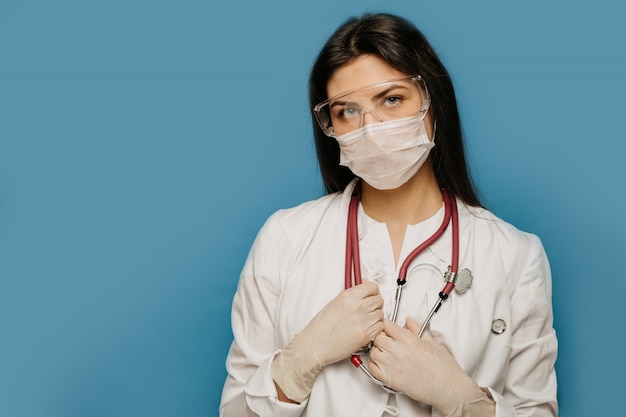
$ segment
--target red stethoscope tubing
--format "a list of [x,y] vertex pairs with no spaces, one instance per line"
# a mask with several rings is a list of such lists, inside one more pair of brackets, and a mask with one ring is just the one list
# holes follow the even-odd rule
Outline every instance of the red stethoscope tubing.
[[[442,188],[442,195],[444,203],[444,218],[439,228],[427,239],[412,251],[402,263],[397,281],[398,287],[392,319],[395,321],[399,305],[402,288],[405,283],[409,266],[417,256],[441,237],[451,222],[452,226],[452,258],[445,285],[439,294],[439,299],[437,303],[432,309],[417,336],[420,337],[432,317],[454,289],[459,260],[459,238],[457,205],[455,197],[446,190]],[[352,196],[348,211],[345,270],[345,288],[347,289],[351,287],[362,283],[360,261],[358,226],[358,212],[359,200],[358,196]],[[357,353],[351,356],[352,364],[361,369],[372,381],[391,393],[398,393],[373,376],[364,364]]]
[[[422,252],[440,238],[447,228],[452,219],[452,254],[451,271],[454,273],[458,272],[458,258],[459,247],[458,224],[458,215],[456,201],[454,197],[444,189],[442,195],[444,202],[444,218],[439,228],[427,239],[410,253],[402,264],[398,276],[398,281],[406,281],[406,277],[408,269],[413,260]],[[361,273],[357,214],[358,212],[359,198],[355,196],[351,198],[348,213],[345,270],[345,288],[348,289],[353,285],[358,285],[362,283]],[[455,284],[449,283],[451,287],[446,286],[442,291],[449,295]]]

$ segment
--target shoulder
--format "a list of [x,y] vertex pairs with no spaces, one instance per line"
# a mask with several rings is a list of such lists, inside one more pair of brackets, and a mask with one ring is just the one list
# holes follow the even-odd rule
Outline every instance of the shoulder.
[[321,217],[330,209],[340,204],[341,197],[341,193],[333,193],[314,200],[304,202],[296,206],[288,208],[280,209],[271,215],[267,222],[271,224],[280,224],[288,226],[295,223],[301,223],[305,220],[313,220]]
[[500,218],[493,213],[486,209],[477,207],[468,207],[460,202],[459,207],[459,220],[470,227],[469,238],[474,246],[482,248],[481,253],[492,262],[500,262],[509,283],[512,287],[517,287],[528,279],[536,279],[546,287],[548,293],[551,292],[551,278],[548,260],[542,242],[537,235],[519,229],[510,223]]
[[278,239],[292,246],[298,246],[313,238],[321,229],[337,229],[344,230],[347,216],[347,210],[353,187],[352,183],[345,191],[329,194],[314,200],[304,202],[294,207],[281,209],[273,213],[267,220],[259,232],[257,239],[264,239],[271,238],[275,243]]
[[479,207],[473,207],[460,203],[459,206],[459,215],[463,222],[467,222],[472,225],[474,235],[478,234],[484,237],[488,236],[498,241],[500,247],[507,249],[514,250],[518,248],[526,247],[541,246],[541,241],[537,235],[519,229],[515,226],[497,216],[489,210]]
[[341,194],[333,193],[310,201],[304,202],[294,207],[281,209],[275,212],[268,218],[261,231],[269,230],[276,232],[281,231],[288,234],[294,232],[301,233],[307,229],[315,227],[326,216],[331,212],[339,211],[339,206],[341,206]]

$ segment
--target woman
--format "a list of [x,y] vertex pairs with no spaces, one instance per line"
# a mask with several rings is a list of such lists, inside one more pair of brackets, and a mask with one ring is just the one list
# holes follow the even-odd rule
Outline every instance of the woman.
[[558,345],[552,323],[550,270],[538,237],[519,231],[481,207],[466,167],[455,95],[449,75],[422,34],[408,21],[388,14],[373,14],[347,20],[329,39],[314,64],[310,80],[310,97],[318,157],[328,196],[277,213],[268,220],[257,237],[243,271],[233,305],[233,342],[227,361],[228,374],[219,411],[222,416],[533,416],[557,415],[555,363]]

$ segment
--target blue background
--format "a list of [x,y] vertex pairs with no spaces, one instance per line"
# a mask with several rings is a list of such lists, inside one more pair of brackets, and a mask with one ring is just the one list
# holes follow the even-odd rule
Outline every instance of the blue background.
[[621,296],[626,287],[622,272],[625,248],[624,146],[626,34],[620,2],[465,2],[387,1],[239,2],[175,1],[0,0],[0,417],[79,416],[216,416],[231,335],[229,315],[238,275],[257,230],[272,212],[323,194],[312,143],[306,99],[306,83],[311,63],[327,36],[348,16],[368,10],[398,13],[414,21],[429,38],[451,73],[457,90],[473,170],[488,207],[505,219],[542,237],[553,268],[555,325],[561,346],[557,364],[561,416],[569,417],[619,414],[624,385],[623,335],[625,308]]

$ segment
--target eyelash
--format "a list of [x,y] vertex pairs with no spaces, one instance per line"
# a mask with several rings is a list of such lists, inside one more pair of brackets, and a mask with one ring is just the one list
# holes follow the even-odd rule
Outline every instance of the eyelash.
[[384,98],[384,102],[389,102],[390,99],[394,99],[395,101],[396,102],[392,104],[396,104],[402,101],[403,99],[403,97],[399,96],[389,96]]

